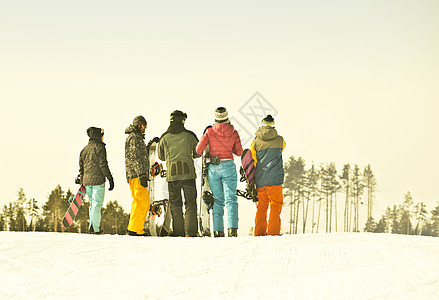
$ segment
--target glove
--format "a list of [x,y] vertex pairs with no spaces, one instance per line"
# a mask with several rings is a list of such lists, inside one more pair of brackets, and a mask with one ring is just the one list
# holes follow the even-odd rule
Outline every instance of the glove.
[[110,185],[108,190],[111,191],[114,189],[114,180],[112,176],[110,175],[108,178],[109,183]]
[[148,179],[146,175],[142,175],[144,176],[139,177],[141,186],[145,187],[146,189],[148,186]]
[[78,174],[76,178],[75,179],[75,184],[81,184],[81,174]]

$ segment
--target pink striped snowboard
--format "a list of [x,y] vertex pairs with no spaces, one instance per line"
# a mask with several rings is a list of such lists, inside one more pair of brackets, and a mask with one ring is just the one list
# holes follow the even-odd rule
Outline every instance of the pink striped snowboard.
[[241,181],[245,181],[246,183],[246,192],[249,197],[248,198],[252,199],[254,203],[258,201],[256,188],[255,183],[255,164],[252,155],[251,151],[249,149],[245,149],[242,154],[241,157],[241,166],[240,170],[241,176]]
[[83,202],[83,200],[86,194],[85,187],[81,185],[81,186],[78,191],[74,197],[70,202],[70,205],[64,217],[63,216],[62,224],[64,228],[71,226]]

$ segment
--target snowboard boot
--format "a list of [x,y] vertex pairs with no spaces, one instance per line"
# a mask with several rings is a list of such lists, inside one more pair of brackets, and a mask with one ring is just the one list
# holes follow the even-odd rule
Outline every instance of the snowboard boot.
[[138,234],[138,233],[133,231],[127,230],[127,234],[131,236],[147,236],[149,235],[145,232],[144,234]]
[[214,231],[214,237],[225,237],[225,235],[224,231]]
[[229,228],[228,231],[228,237],[237,237],[237,228]]

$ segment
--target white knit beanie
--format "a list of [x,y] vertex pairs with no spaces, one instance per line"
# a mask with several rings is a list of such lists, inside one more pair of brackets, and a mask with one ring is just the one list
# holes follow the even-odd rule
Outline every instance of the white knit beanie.
[[224,123],[229,121],[227,109],[223,107],[218,107],[215,111],[215,122],[220,123]]

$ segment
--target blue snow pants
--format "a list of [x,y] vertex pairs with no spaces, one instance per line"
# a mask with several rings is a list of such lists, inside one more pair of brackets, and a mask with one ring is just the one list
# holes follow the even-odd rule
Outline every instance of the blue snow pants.
[[218,165],[209,164],[208,171],[208,181],[215,200],[212,213],[213,217],[213,231],[224,231],[224,208],[226,205],[227,211],[227,222],[228,228],[238,228],[238,204],[236,192],[237,190],[237,177],[236,166],[233,160],[224,160]]
[[101,207],[102,209],[105,193],[105,183],[101,185],[85,186],[86,193],[90,201],[89,215],[90,221],[89,229],[93,228],[93,232],[100,232],[101,212]]

